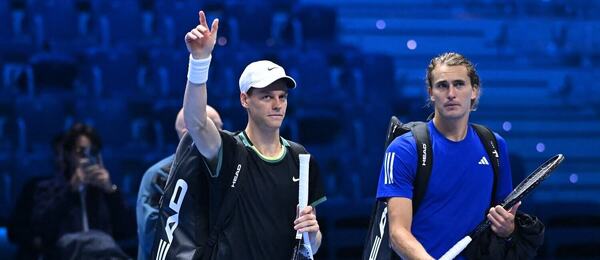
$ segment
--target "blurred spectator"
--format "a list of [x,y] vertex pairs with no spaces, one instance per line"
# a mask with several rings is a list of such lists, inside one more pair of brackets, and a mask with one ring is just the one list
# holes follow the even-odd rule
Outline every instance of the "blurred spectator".
[[[61,163],[57,165],[62,174],[47,180],[43,180],[29,188],[31,198],[22,205],[18,205],[22,210],[16,210],[13,219],[24,219],[28,230],[12,228],[11,238],[22,238],[15,242],[20,243],[22,250],[32,249],[31,254],[19,254],[20,259],[36,259],[40,256],[50,259],[81,259],[92,256],[99,257],[112,257],[116,259],[123,259],[128,258],[119,247],[114,239],[127,239],[134,238],[133,219],[132,211],[126,206],[117,187],[111,182],[110,173],[103,165],[101,154],[101,140],[92,127],[81,124],[74,124],[62,140],[62,149],[56,153],[57,158],[62,158]],[[22,234],[28,232],[27,236]]]

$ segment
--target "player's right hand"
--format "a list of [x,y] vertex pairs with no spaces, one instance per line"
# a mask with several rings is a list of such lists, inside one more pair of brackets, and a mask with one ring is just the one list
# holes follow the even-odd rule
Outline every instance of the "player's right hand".
[[517,203],[507,211],[501,206],[492,207],[486,217],[491,221],[491,228],[493,232],[497,235],[502,238],[506,238],[510,236],[514,232],[515,228],[515,216],[518,209],[522,202]]
[[188,50],[194,59],[201,59],[208,58],[211,54],[216,42],[218,30],[218,26],[219,20],[215,18],[212,23],[211,28],[209,29],[204,11],[199,11],[199,25],[194,28],[185,35],[186,46]]

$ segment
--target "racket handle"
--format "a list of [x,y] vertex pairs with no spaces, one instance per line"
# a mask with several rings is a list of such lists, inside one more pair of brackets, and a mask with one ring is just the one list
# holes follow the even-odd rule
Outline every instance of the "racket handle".
[[466,236],[458,242],[443,255],[438,259],[441,260],[451,260],[453,259],[465,249],[472,240],[471,236]]
[[479,224],[469,235],[471,237],[475,237],[487,229],[491,226],[491,222],[487,218]]

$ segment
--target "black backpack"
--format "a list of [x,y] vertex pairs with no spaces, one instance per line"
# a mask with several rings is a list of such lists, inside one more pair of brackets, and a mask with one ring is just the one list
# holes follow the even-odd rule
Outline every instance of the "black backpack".
[[[386,149],[389,144],[397,137],[410,131],[415,139],[417,151],[417,171],[413,186],[414,186],[412,203],[414,216],[425,194],[429,179],[431,174],[433,161],[431,143],[429,131],[426,122],[411,122],[404,124],[396,117],[392,116],[388,130],[385,145]],[[389,234],[387,218],[387,202],[382,200],[377,200],[371,214],[370,222],[362,258],[364,260],[379,260],[400,259],[389,245]],[[496,188],[499,172],[499,154],[497,150],[497,141],[493,132],[484,126],[476,124],[471,124],[484,146],[492,165],[494,176],[494,180],[491,204],[495,201]]]
[[[166,259],[212,259],[219,249],[215,246],[219,235],[225,226],[239,196],[239,188],[243,186],[247,170],[246,161],[248,153],[244,145],[238,138],[236,133],[221,131],[222,147],[239,147],[235,149],[229,149],[222,152],[230,152],[228,158],[236,158],[234,162],[229,162],[223,165],[220,172],[223,176],[213,178],[205,160],[196,147],[190,135],[186,133],[179,143],[166,185],[164,193],[160,200],[159,209],[159,215],[156,228],[156,236],[154,241],[151,259],[161,260]],[[291,153],[298,165],[298,154],[307,153],[303,146],[288,140]]]

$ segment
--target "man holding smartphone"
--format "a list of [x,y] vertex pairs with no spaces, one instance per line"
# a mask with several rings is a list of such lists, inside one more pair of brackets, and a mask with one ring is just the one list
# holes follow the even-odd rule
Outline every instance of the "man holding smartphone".
[[[135,238],[134,218],[132,210],[127,206],[116,186],[112,183],[109,171],[104,167],[100,153],[102,147],[100,138],[93,127],[82,124],[74,124],[66,133],[63,140],[63,156],[64,168],[63,175],[40,183],[35,191],[32,214],[32,227],[40,236],[44,255],[50,259],[61,259],[73,257],[80,258],[98,248],[93,246],[84,248],[76,252],[69,248],[64,242],[69,241],[77,243],[78,239],[87,239],[86,234],[94,233],[111,240],[130,239]],[[113,248],[103,251],[106,257],[118,257],[124,255],[115,243]]]

